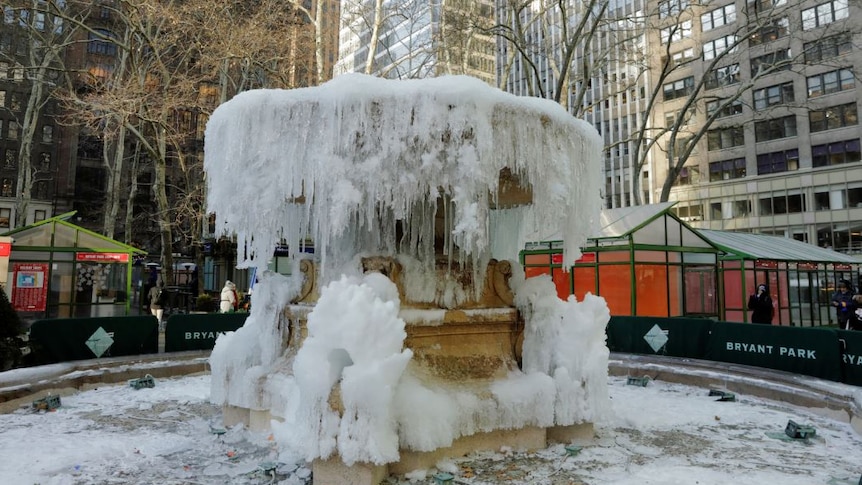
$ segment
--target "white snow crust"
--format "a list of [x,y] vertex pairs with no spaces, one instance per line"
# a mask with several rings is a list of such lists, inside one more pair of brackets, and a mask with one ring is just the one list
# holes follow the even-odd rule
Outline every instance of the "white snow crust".
[[561,106],[548,100],[513,96],[466,76],[447,76],[431,79],[395,81],[348,73],[318,87],[289,90],[250,90],[221,105],[213,114],[206,128],[205,165],[208,183],[208,210],[216,214],[218,229],[237,235],[238,248],[248,248],[248,259],[239,261],[239,266],[263,266],[278,242],[298,248],[311,238],[323,266],[324,282],[340,277],[336,269],[360,252],[412,255],[429,267],[433,264],[434,218],[440,200],[444,201],[446,248],[458,247],[457,260],[476,263],[473,268],[484,268],[491,254],[492,236],[518,239],[524,230],[509,225],[503,233],[490,228],[492,205],[497,199],[500,170],[506,167],[534,189],[528,225],[554,232],[562,227],[566,262],[573,262],[597,222],[601,202],[599,193],[601,140],[593,126],[568,114]]

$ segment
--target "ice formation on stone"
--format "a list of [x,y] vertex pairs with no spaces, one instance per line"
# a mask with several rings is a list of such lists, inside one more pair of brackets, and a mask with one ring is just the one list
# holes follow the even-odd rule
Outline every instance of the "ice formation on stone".
[[[604,299],[588,296],[583,302],[559,300],[550,277],[526,279],[516,262],[511,282],[518,308],[526,318],[523,368],[493,382],[481,394],[458,383],[432,382],[410,370],[411,351],[404,348],[405,325],[439,325],[445,310],[401,308],[397,286],[378,273],[363,275],[357,259],[364,255],[394,255],[403,267],[402,281],[405,298],[449,308],[465,298],[454,289],[441,289],[435,270],[435,214],[440,208],[444,221],[444,249],[455,262],[482,269],[491,257],[514,260],[526,240],[541,240],[546,233],[564,237],[566,262],[573,262],[598,219],[601,141],[591,126],[568,115],[560,106],[546,100],[513,97],[466,76],[410,81],[392,81],[347,74],[320,87],[285,91],[262,90],[244,93],[218,108],[207,125],[205,154],[209,209],[217,214],[217,226],[238,238],[239,253],[250,256],[240,264],[263,268],[277,244],[288,244],[294,252],[311,240],[325,275],[317,304],[307,315],[307,338],[296,352],[281,348],[288,331],[283,310],[300,291],[301,275],[295,268],[290,278],[265,272],[255,289],[252,315],[237,332],[220,337],[212,354],[212,401],[225,405],[272,412],[272,429],[283,453],[309,460],[337,455],[345,462],[389,463],[398,459],[399,448],[426,452],[451,445],[455,439],[484,431],[573,424],[600,420],[608,407],[606,386],[608,353],[603,334],[609,315]],[[503,167],[533,189],[530,206],[496,209]],[[334,411],[328,398],[339,383],[341,412]]]
[[439,199],[444,202],[446,248],[459,247],[457,259],[483,269],[491,256],[491,213],[497,199],[501,169],[507,168],[533,189],[531,210],[520,226],[495,232],[495,237],[539,239],[539,231],[559,232],[565,242],[565,262],[573,262],[597,221],[601,201],[599,192],[601,139],[591,125],[569,115],[562,107],[548,100],[512,96],[465,75],[422,80],[394,81],[355,74],[343,75],[319,87],[290,90],[260,90],[244,92],[215,110],[206,127],[205,166],[208,176],[208,209],[217,215],[217,228],[237,235],[240,254],[249,256],[238,265],[264,266],[276,244],[285,243],[295,249],[311,239],[323,266],[324,282],[340,277],[339,269],[358,253],[412,255],[427,265],[433,264],[435,216]]

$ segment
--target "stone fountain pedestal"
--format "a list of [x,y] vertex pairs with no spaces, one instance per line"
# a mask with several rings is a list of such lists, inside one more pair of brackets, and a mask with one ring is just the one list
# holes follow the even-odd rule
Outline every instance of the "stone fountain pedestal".
[[[405,322],[406,338],[403,345],[414,353],[407,367],[411,374],[437,386],[471,392],[480,399],[491,399],[490,385],[520,368],[524,323],[513,303],[513,296],[508,284],[511,271],[510,263],[493,261],[489,264],[481,297],[463,304],[463,308],[451,309],[435,308],[431,305],[407,301],[402,304],[399,315]],[[462,436],[448,446],[429,451],[418,451],[401,447],[399,461],[382,464],[358,463],[348,465],[338,456],[314,460],[312,464],[314,484],[376,485],[390,474],[402,475],[413,471],[432,468],[443,459],[459,457],[477,451],[498,451],[504,448],[519,450],[539,450],[553,443],[585,443],[593,438],[593,423],[585,423],[570,426],[499,428]],[[306,275],[305,284],[298,300],[284,309],[282,343],[285,355],[295,355],[307,335],[306,320],[316,301],[315,270],[313,263],[306,261],[302,268]],[[223,417],[225,426],[242,424],[255,431],[267,431],[272,420],[282,420],[270,410],[223,406]],[[376,271],[382,269],[401,288],[397,263],[389,258],[374,258],[363,262],[364,268]],[[329,396],[330,408],[343,414],[338,385]],[[258,385],[265,387],[264,379]]]

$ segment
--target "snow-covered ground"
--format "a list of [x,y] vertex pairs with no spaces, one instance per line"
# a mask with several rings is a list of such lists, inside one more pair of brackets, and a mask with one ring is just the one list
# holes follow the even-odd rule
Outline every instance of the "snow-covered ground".
[[[739,395],[736,402],[719,402],[704,389],[653,381],[646,387],[626,385],[625,379],[612,377],[609,382],[613,412],[610,421],[596,425],[596,439],[572,457],[561,444],[533,453],[510,450],[475,454],[461,459],[438,463],[438,468],[387,479],[387,484],[435,483],[434,475],[442,470],[455,476],[455,484],[620,484],[710,484],[857,485],[862,474],[862,439],[848,424],[824,418],[785,404]],[[254,433],[237,426],[219,435],[221,409],[209,403],[210,381],[209,375],[157,380],[155,388],[135,390],[125,385],[110,385],[63,398],[61,408],[51,412],[34,412],[24,408],[0,417],[0,485],[93,484],[311,484],[310,466],[279,454],[269,433]],[[807,441],[791,440],[782,433],[789,420],[816,428],[816,437]]]

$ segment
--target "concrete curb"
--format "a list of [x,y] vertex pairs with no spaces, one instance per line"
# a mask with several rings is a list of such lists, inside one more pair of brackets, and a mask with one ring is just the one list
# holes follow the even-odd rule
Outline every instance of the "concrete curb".
[[[647,355],[611,353],[609,361],[609,375],[642,377],[704,388],[725,390],[741,395],[749,395],[806,408],[818,414],[851,424],[858,434],[862,435],[862,388],[801,375],[755,367],[692,359]],[[0,413],[11,412],[49,394],[62,396],[108,384],[123,382],[149,374],[156,379],[209,372],[209,351],[189,351],[173,353],[98,359],[70,362],[0,373]],[[21,371],[19,377],[15,379],[16,371]]]
[[0,375],[0,413],[11,412],[23,406],[29,406],[33,401],[48,395],[67,396],[83,390],[93,389],[105,384],[113,384],[143,377],[148,374],[156,379],[209,372],[209,359],[210,351],[191,351],[168,354],[154,354],[131,357],[121,357],[76,361],[42,366],[35,368],[16,369]]
[[713,389],[724,390],[741,395],[748,395],[781,402],[808,409],[814,413],[849,423],[858,434],[862,435],[862,388],[854,386],[786,372],[742,365],[692,359],[645,355],[611,353],[608,374],[616,376],[647,376],[651,379]]

